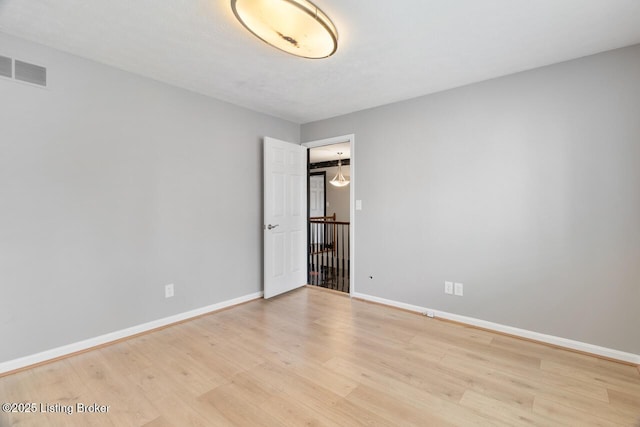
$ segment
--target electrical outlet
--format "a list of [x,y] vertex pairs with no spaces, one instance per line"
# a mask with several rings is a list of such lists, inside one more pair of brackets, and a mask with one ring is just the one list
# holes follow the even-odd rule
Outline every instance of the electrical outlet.
[[455,283],[454,286],[454,294],[457,296],[463,296],[463,286],[465,286],[461,283]]
[[165,285],[165,298],[169,298],[174,296],[174,284],[169,284]]
[[453,282],[445,281],[445,285],[444,292],[447,294],[453,294],[453,290],[454,286]]

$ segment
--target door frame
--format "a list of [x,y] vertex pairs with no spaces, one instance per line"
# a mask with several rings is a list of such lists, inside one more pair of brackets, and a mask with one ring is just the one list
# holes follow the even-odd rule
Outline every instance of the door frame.
[[[356,173],[355,162],[355,134],[344,135],[301,143],[301,145],[309,148],[307,149],[340,143],[349,142],[350,146],[350,208],[349,253],[350,263],[349,286],[349,296],[353,297],[355,290],[355,220],[355,177]],[[308,212],[307,214],[307,224],[308,222]]]

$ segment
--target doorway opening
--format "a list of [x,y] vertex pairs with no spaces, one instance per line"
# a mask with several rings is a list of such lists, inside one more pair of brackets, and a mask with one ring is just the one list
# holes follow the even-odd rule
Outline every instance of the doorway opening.
[[[309,146],[308,157],[308,250],[308,284],[348,293],[352,292],[351,274],[352,268],[352,182],[352,138],[343,138],[339,141],[325,140],[323,145],[305,145]],[[337,180],[341,173],[344,179]]]

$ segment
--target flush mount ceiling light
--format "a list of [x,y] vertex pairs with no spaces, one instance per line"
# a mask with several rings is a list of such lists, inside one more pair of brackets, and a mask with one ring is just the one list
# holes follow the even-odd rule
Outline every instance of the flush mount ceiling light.
[[349,179],[345,178],[342,172],[341,158],[342,152],[338,152],[338,170],[335,177],[329,183],[337,187],[343,187],[349,184]]
[[337,50],[337,30],[329,18],[311,2],[306,0],[231,0],[231,6],[236,17],[250,32],[265,42],[283,51],[300,57],[316,59],[329,57]]

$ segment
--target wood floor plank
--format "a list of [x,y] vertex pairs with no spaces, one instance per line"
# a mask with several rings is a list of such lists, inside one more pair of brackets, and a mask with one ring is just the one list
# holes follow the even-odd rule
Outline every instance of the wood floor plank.
[[109,362],[100,351],[93,351],[78,355],[68,359],[71,368],[83,381],[86,386],[86,393],[78,399],[86,403],[96,403],[110,406],[109,414],[94,414],[95,418],[101,417],[111,419],[115,425],[133,424],[138,425],[154,420],[159,415],[142,391],[128,382],[126,377],[116,372],[121,368]]
[[631,419],[628,423],[620,424],[600,417],[598,414],[586,413],[564,405],[553,400],[540,397],[536,397],[534,403],[533,412],[537,414],[542,415],[550,419],[555,423],[562,425],[592,427],[598,427],[633,426]]
[[626,392],[621,392],[617,390],[612,390],[608,390],[609,402],[611,407],[628,414],[631,416],[637,416],[638,422],[638,426],[640,426],[640,394],[633,394]]
[[411,360],[403,359],[395,360],[391,357],[368,353],[354,352],[354,354],[341,358],[352,364],[393,379],[401,379],[402,383],[409,385],[415,388],[446,399],[456,401],[460,399],[468,385],[466,379],[459,376],[452,376],[439,369],[437,363],[431,361],[422,363]]
[[[465,372],[470,375],[477,375],[491,380],[498,384],[504,385],[505,389],[513,389],[512,398],[518,398],[517,402],[522,402],[523,396],[540,397],[589,413],[605,415],[609,418],[624,423],[630,419],[622,414],[609,404],[608,398],[603,401],[595,390],[601,390],[600,386],[592,385],[570,378],[565,378],[561,376],[541,371],[534,376],[529,374],[516,374],[506,371],[501,371],[499,367],[483,367],[471,364],[461,360],[447,359],[441,362],[460,372]],[[489,390],[480,391],[486,396],[507,402],[507,400],[501,399]]]
[[[30,403],[35,402],[39,404],[37,394],[34,394],[31,388],[36,381],[33,375],[33,369],[0,378],[0,403]],[[10,412],[4,410],[0,412],[0,418],[1,426],[34,426],[43,425],[47,422],[47,418],[46,414],[37,413],[33,414],[29,413]]]
[[479,425],[496,425],[477,413],[468,410],[457,404],[460,398],[456,396],[449,396],[447,392],[438,392],[434,393],[421,390],[406,383],[399,379],[382,374],[356,363],[347,361],[336,357],[325,364],[329,369],[355,380],[368,387],[384,391],[387,395],[399,397],[401,401],[420,407],[425,418],[438,417],[443,413],[447,415],[443,419],[456,425],[467,425],[472,422]]
[[526,387],[520,387],[510,381],[505,381],[506,377],[496,377],[492,372],[488,373],[469,365],[463,367],[461,361],[451,367],[451,358],[446,358],[435,366],[436,371],[432,374],[433,376],[449,378],[453,381],[462,384],[465,388],[465,392],[472,391],[517,409],[524,410],[531,410],[535,396],[531,389]]
[[325,411],[318,412],[311,410],[306,406],[296,400],[291,399],[287,396],[279,395],[274,395],[260,405],[260,409],[277,420],[279,426],[288,426],[292,427],[303,426],[333,426],[340,427],[342,424],[335,423],[329,418],[324,415]]
[[161,416],[148,423],[142,425],[142,427],[176,427],[176,426],[165,419],[165,418]]
[[603,359],[580,353],[567,350],[552,346],[544,345],[531,341],[504,335],[499,335],[494,338],[491,344],[494,347],[539,357],[541,359],[553,361],[566,364],[593,367],[594,369],[605,368],[607,372],[619,372],[625,375],[634,376],[640,376],[640,374],[635,366],[625,364]]
[[374,389],[368,386],[360,385],[347,396],[347,400],[358,406],[366,408],[372,412],[385,419],[392,425],[419,426],[451,426],[456,425],[446,420],[446,414],[444,417],[434,413],[426,411],[421,407],[410,400],[402,400],[397,396],[392,396],[382,391]]
[[439,425],[524,426],[640,426],[640,371],[635,367],[572,352],[358,300],[311,288],[303,288],[269,300],[257,300],[94,350],[0,378],[0,402],[30,402],[66,405],[95,402],[111,406],[107,414],[67,414],[51,413],[25,414],[0,413],[0,426],[136,426],[159,427],[216,426],[356,426]]
[[458,337],[444,340],[438,337],[426,336],[417,336],[412,342],[419,342],[425,345],[439,346],[446,349],[447,355],[455,355],[460,358],[471,360],[477,363],[490,364],[499,364],[505,368],[512,367],[517,370],[526,369],[538,370],[540,366],[541,360],[539,357],[506,350],[493,347],[488,343],[478,343],[477,341]]
[[278,425],[277,419],[261,410],[258,405],[250,400],[246,394],[246,390],[236,384],[231,383],[219,387],[205,394],[198,399],[201,402],[209,405],[217,410],[225,418],[218,425],[259,426],[274,426]]
[[206,404],[199,400],[188,397],[188,395],[177,394],[165,396],[156,402],[156,407],[162,415],[161,420],[177,427],[184,426],[205,427],[215,425],[225,425],[229,424],[229,420],[219,411],[213,406]]
[[502,422],[506,422],[510,425],[515,426],[554,425],[561,425],[557,421],[533,412],[533,406],[529,409],[517,408],[502,401],[468,389],[460,401],[461,405],[475,410],[491,419]]
[[601,386],[610,389],[624,392],[629,391],[636,395],[640,395],[640,377],[633,375],[626,375],[604,369],[600,369],[596,370],[590,367],[575,365],[570,365],[553,361],[543,360],[540,368],[544,371],[568,377],[577,379],[584,382]]

